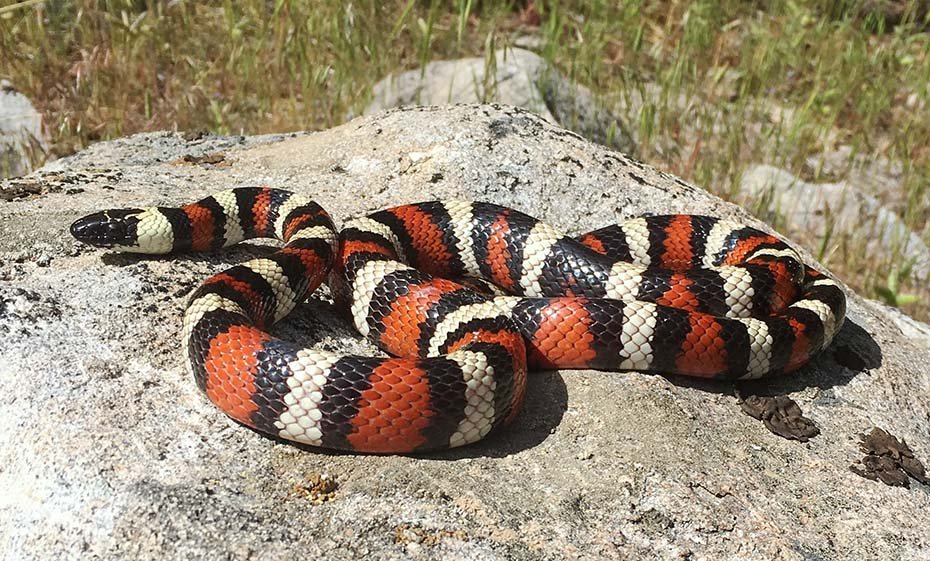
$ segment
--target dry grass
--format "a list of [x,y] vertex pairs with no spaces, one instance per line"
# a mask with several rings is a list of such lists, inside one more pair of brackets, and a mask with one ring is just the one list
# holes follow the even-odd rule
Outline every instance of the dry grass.
[[[897,14],[894,28],[854,0],[766,2],[683,0],[650,3],[591,0],[548,1],[454,0],[337,1],[233,0],[204,2],[119,0],[28,2],[0,7],[0,78],[7,78],[36,103],[50,128],[52,157],[70,153],[92,142],[144,130],[174,129],[253,133],[327,128],[343,121],[347,113],[364,108],[372,83],[389,72],[416,67],[428,60],[482,54],[488,45],[502,46],[527,33],[543,38],[542,54],[613,106],[638,108],[625,116],[639,132],[641,158],[727,197],[735,195],[741,174],[750,163],[763,162],[783,167],[811,181],[842,179],[857,166],[888,160],[903,163],[898,182],[879,194],[914,229],[930,241],[930,35],[916,1]],[[930,317],[930,289],[926,279],[908,278],[906,252],[867,258],[862,247],[828,235],[824,241],[808,240],[824,261],[860,291],[898,304],[919,317]],[[825,173],[817,158],[840,145],[852,147],[846,165]]]

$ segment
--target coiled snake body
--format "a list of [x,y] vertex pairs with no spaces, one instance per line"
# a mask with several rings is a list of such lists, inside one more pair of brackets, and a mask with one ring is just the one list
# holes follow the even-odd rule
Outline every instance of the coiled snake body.
[[[474,442],[513,419],[523,402],[527,368],[585,368],[645,371],[724,379],[753,378],[792,372],[827,345],[844,321],[845,297],[837,282],[805,266],[786,244],[764,232],[707,216],[678,215],[641,218],[572,238],[516,210],[481,202],[449,201],[403,205],[350,221],[339,232],[324,209],[302,195],[271,188],[237,188],[185,206],[102,211],[80,219],[70,229],[77,240],[114,250],[142,253],[213,250],[251,238],[270,237],[285,242],[277,252],[230,268],[206,280],[191,297],[183,321],[183,346],[196,383],[217,406],[233,418],[264,433],[315,446],[363,452],[400,453],[449,448]],[[357,330],[396,358],[349,356],[294,345],[269,335],[267,328],[287,315],[328,277],[335,300],[349,314]]]

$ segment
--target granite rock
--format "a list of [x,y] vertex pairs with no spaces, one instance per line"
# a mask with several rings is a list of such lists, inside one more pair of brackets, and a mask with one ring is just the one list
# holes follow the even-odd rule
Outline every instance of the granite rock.
[[[211,273],[269,249],[255,242],[213,254],[143,258],[80,246],[66,234],[71,220],[102,208],[181,204],[229,187],[268,185],[310,194],[340,221],[383,207],[433,198],[466,197],[510,205],[576,233],[640,214],[679,212],[714,214],[766,228],[743,211],[683,181],[589,141],[521,108],[489,105],[399,109],[361,118],[325,132],[250,138],[210,136],[189,141],[174,133],[148,133],[99,144],[28,176],[35,189],[0,205],[0,510],[0,557],[7,559],[472,559],[487,560],[584,559],[821,560],[930,558],[930,493],[922,482],[895,488],[858,476],[848,466],[861,457],[858,437],[878,426],[908,445],[918,460],[930,458],[930,346],[920,337],[905,336],[885,308],[849,294],[849,317],[832,346],[796,375],[763,383],[763,392],[790,396],[821,431],[806,444],[780,438],[741,411],[733,385],[646,374],[563,371],[532,373],[526,406],[513,425],[476,446],[424,456],[366,456],[325,453],[268,439],[231,421],[206,401],[185,372],[179,347],[180,321],[187,294]],[[276,334],[303,344],[354,352],[375,352],[334,312],[324,289],[273,329]]]

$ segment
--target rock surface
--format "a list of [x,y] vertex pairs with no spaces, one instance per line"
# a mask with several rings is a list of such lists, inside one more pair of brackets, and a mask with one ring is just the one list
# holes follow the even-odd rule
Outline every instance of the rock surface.
[[12,177],[28,173],[32,168],[32,163],[37,152],[41,153],[46,148],[42,127],[42,118],[27,97],[15,91],[6,80],[0,80],[0,177]]
[[[139,258],[78,246],[66,233],[71,220],[101,208],[184,203],[227,187],[266,184],[310,193],[339,220],[394,204],[441,197],[470,197],[514,206],[575,233],[643,213],[700,212],[757,222],[698,188],[585,140],[526,111],[494,105],[406,109],[362,118],[328,131],[305,135],[185,140],[179,135],[156,132],[100,144],[32,174],[33,191],[0,206],[0,471],[0,557],[11,559],[285,559],[656,559],[755,560],[930,559],[930,492],[921,482],[895,488],[857,476],[848,467],[860,457],[859,436],[879,427],[907,443],[918,460],[930,459],[930,348],[923,339],[905,337],[885,309],[850,294],[849,318],[832,346],[801,373],[761,385],[763,392],[793,397],[822,433],[804,444],[779,438],[741,411],[733,386],[635,373],[549,372],[531,374],[527,405],[512,427],[473,447],[421,457],[361,456],[321,453],[268,439],[232,422],[209,404],[184,372],[178,341],[185,296],[210,273],[268,249],[256,243],[210,255]],[[358,352],[371,351],[332,310],[324,291],[301,306],[274,331],[299,343]]]
[[918,279],[930,279],[930,250],[919,235],[910,230],[897,214],[883,205],[877,198],[862,191],[848,182],[826,183],[807,183],[787,171],[767,165],[757,165],[746,170],[741,179],[740,196],[749,201],[768,201],[768,210],[783,218],[790,228],[789,235],[804,231],[819,237],[829,231],[831,236],[845,238],[852,247],[864,246],[867,254],[873,256],[902,254],[913,260],[912,274]]
[[552,122],[574,131],[589,139],[627,153],[634,153],[635,145],[625,123],[615,114],[600,106],[588,88],[572,82],[533,52],[519,48],[497,49],[493,59],[478,57],[428,63],[424,68],[386,77],[374,86],[371,101],[363,113],[368,115],[390,108],[414,105],[433,105],[493,102],[526,108]]

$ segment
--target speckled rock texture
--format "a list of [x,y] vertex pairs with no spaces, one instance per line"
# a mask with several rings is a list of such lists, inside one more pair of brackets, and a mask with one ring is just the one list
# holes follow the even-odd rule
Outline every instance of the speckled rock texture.
[[[299,190],[316,198],[338,221],[397,203],[464,196],[511,205],[574,233],[647,213],[694,212],[736,218],[765,229],[742,210],[686,183],[510,106],[457,106],[398,110],[358,119],[332,130],[310,134],[243,138],[151,133],[99,144],[22,179],[0,183],[10,202],[0,202],[0,507],[0,557],[7,559],[273,559],[686,560],[930,560],[930,489],[918,482],[895,488],[856,475],[848,467],[861,456],[858,436],[878,426],[906,442],[918,460],[930,459],[930,347],[918,328],[904,333],[886,308],[850,295],[848,320],[831,347],[797,375],[757,386],[753,391],[792,397],[822,432],[805,444],[780,438],[741,411],[732,385],[644,374],[568,371],[532,373],[526,406],[512,427],[472,447],[420,457],[331,454],[278,442],[233,423],[209,403],[186,375],[178,342],[185,297],[210,273],[269,249],[256,242],[215,254],[141,258],[78,246],[66,232],[71,220],[101,208],[184,203],[228,187],[266,185]],[[320,291],[273,331],[305,345],[373,353],[334,312],[326,291]]]

